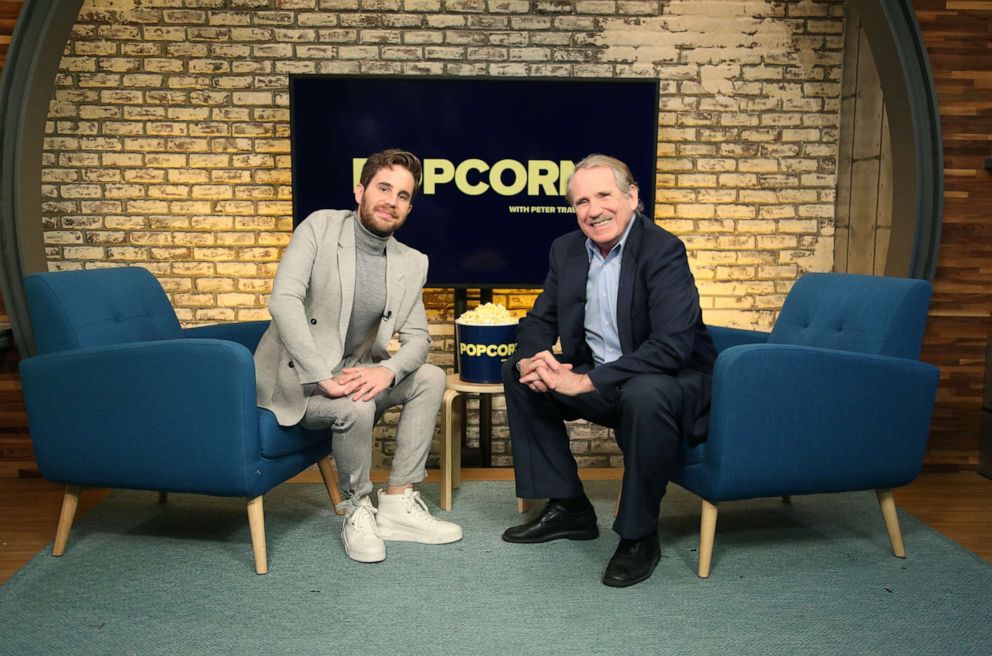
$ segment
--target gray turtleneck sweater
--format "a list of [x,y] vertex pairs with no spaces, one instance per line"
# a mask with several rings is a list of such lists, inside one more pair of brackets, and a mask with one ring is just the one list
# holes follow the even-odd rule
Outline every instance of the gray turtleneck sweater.
[[356,215],[354,225],[356,252],[356,272],[354,298],[344,346],[343,366],[352,366],[361,354],[355,352],[366,340],[370,333],[377,330],[385,309],[386,293],[386,257],[385,250],[388,237],[378,237],[367,230]]

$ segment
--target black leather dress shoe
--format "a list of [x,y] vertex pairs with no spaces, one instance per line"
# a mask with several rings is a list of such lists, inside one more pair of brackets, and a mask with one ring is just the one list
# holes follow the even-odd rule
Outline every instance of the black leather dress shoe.
[[605,585],[613,587],[627,587],[643,581],[650,578],[660,559],[660,547],[657,532],[653,532],[643,537],[636,539],[621,539],[615,552],[608,564],[602,580]]
[[504,541],[515,543],[540,543],[558,539],[589,540],[597,538],[599,533],[595,511],[591,509],[578,512],[571,512],[555,501],[549,501],[538,517],[523,524],[506,529],[502,536]]

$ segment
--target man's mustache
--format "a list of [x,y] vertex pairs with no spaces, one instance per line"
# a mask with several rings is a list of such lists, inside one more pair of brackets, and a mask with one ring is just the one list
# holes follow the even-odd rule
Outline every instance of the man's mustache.
[[393,219],[398,218],[398,215],[395,210],[390,208],[388,204],[381,204],[373,207],[373,212],[377,212],[381,210],[388,212]]

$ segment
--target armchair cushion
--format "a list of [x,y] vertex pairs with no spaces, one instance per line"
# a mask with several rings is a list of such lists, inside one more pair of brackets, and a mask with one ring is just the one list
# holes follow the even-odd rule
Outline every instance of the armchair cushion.
[[308,430],[303,428],[298,424],[291,427],[283,427],[279,425],[275,416],[270,410],[258,408],[259,437],[262,455],[267,458],[277,458],[309,449],[322,444],[330,444],[332,434],[330,430]]
[[183,329],[183,334],[187,337],[199,338],[218,339],[236,342],[246,347],[250,352],[254,353],[262,336],[269,325],[270,321],[254,321],[252,322],[226,323],[188,328]]
[[721,353],[728,348],[739,345],[758,343],[764,343],[768,341],[769,333],[758,331],[716,326],[707,326],[707,330],[714,342],[717,353]]

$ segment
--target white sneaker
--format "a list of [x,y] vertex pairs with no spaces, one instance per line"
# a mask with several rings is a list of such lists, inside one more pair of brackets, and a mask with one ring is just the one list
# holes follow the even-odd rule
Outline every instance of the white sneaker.
[[347,556],[356,561],[370,563],[383,561],[385,557],[385,545],[380,535],[375,516],[376,510],[367,495],[356,501],[348,501],[344,503],[346,515],[342,525],[342,540]]
[[415,542],[427,544],[445,544],[460,540],[464,536],[461,527],[454,523],[438,519],[430,514],[426,504],[420,497],[420,493],[408,488],[403,494],[390,495],[379,489],[378,494],[378,524],[381,537],[386,540]]

